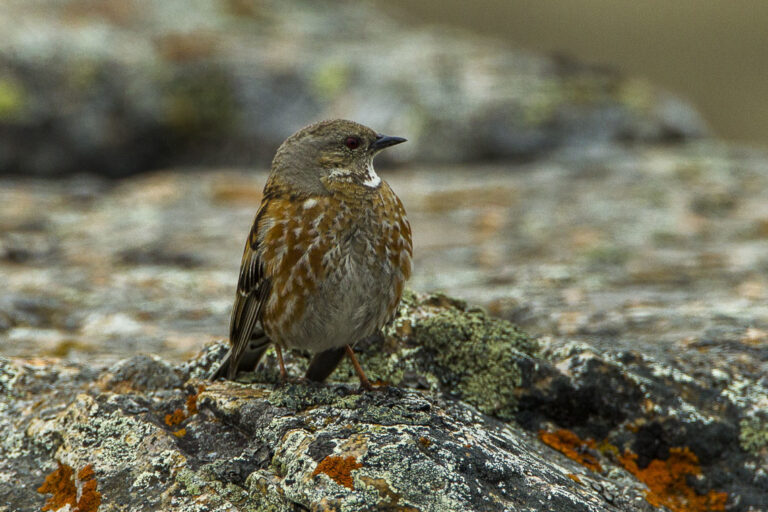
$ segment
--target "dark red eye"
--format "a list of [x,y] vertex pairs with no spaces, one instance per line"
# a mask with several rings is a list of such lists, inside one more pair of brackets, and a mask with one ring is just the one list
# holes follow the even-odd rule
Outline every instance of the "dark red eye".
[[346,147],[353,150],[358,148],[360,145],[360,141],[359,137],[351,136],[346,138],[345,143]]

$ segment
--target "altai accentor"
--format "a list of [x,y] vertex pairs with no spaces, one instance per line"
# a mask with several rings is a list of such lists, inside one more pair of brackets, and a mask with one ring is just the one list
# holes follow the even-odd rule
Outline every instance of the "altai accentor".
[[265,187],[262,201],[245,246],[230,326],[230,351],[213,378],[224,374],[232,380],[239,369],[254,369],[270,342],[275,344],[282,379],[287,377],[280,349],[304,349],[314,354],[306,375],[309,380],[323,381],[332,372],[346,353],[351,359],[363,387],[370,389],[370,384],[350,348],[356,342],[377,333],[393,316],[412,268],[411,230],[402,203],[386,182],[377,175],[372,164],[375,155],[387,147],[404,142],[403,138],[380,135],[368,127],[346,120],[330,120],[307,126],[288,138],[278,149]]

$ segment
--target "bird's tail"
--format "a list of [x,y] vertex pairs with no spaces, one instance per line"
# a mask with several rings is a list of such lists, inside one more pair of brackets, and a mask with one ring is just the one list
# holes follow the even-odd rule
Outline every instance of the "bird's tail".
[[[234,376],[239,371],[251,371],[255,369],[271,341],[262,330],[258,329],[252,335],[236,369],[233,374]],[[222,378],[226,378],[229,373],[229,368],[232,363],[231,355],[233,351],[230,349],[222,359],[217,369],[211,373],[209,380],[216,380]]]

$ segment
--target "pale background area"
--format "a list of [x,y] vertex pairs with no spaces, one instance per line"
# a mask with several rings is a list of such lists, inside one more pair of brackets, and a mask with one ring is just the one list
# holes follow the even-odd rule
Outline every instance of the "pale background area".
[[709,123],[716,135],[729,140],[765,146],[768,141],[768,2],[761,0],[716,1],[712,0],[481,0],[473,2],[458,0],[424,0],[417,2],[405,0],[380,0],[378,4],[402,19],[414,24],[431,23],[448,24],[507,41],[513,46],[544,52],[563,53],[593,64],[604,64],[650,80],[693,102]]

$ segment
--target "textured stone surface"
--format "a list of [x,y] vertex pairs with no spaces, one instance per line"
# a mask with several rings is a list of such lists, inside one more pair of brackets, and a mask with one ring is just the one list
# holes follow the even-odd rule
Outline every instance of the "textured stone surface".
[[[414,228],[416,272],[411,285],[420,290],[443,289],[467,302],[436,295],[417,301],[409,294],[405,312],[381,338],[357,346],[371,377],[416,390],[448,415],[457,402],[531,434],[568,429],[594,445],[576,443],[576,453],[594,454],[604,473],[564,471],[580,478],[603,478],[604,499],[614,499],[629,482],[643,488],[626,470],[625,449],[636,455],[640,471],[687,448],[697,457],[701,474],[687,479],[698,494],[727,493],[728,510],[766,510],[767,485],[768,319],[765,271],[768,168],[764,154],[705,144],[690,144],[672,148],[639,148],[544,160],[522,166],[414,168],[385,175],[403,198]],[[264,173],[213,170],[194,174],[170,171],[112,184],[81,177],[54,182],[3,179],[0,194],[0,277],[5,286],[0,302],[0,339],[4,355],[17,358],[5,374],[13,376],[15,392],[30,398],[3,403],[4,459],[11,453],[25,454],[11,466],[29,478],[14,477],[8,496],[39,507],[43,500],[35,491],[60,460],[78,472],[88,465],[86,459],[71,460],[29,444],[29,439],[61,439],[59,423],[39,435],[14,418],[38,424],[60,414],[79,393],[121,401],[129,409],[161,410],[156,428],[170,436],[187,424],[164,425],[164,414],[172,414],[196,388],[190,377],[200,378],[222,348],[208,350],[200,360],[192,359],[204,342],[224,336],[242,244],[260,196]],[[277,375],[271,352],[264,366],[242,381],[270,392]],[[229,483],[245,480],[265,454],[254,451]],[[474,308],[483,303],[491,313],[514,321],[538,340]],[[300,376],[307,361],[301,353],[290,353],[291,374]],[[537,456],[550,463],[559,454],[533,440]],[[346,362],[333,376],[333,382],[355,382]],[[147,352],[159,353],[159,358],[119,359]],[[303,410],[305,399],[296,397],[291,410]],[[355,466],[345,456],[330,465]],[[276,499],[283,484],[270,484]],[[92,447],[102,430],[84,443]],[[94,459],[97,479],[105,477]]]
[[[694,459],[695,486],[681,482],[692,496],[728,504],[728,510],[765,510],[767,484],[765,447],[746,450],[740,444],[739,418],[748,418],[750,405],[704,386],[691,376],[638,353],[618,352],[598,354],[587,345],[541,346],[511,325],[442,295],[418,296],[410,293],[386,336],[360,349],[360,362],[386,385],[372,392],[361,392],[355,383],[310,384],[297,381],[279,386],[272,353],[257,372],[241,374],[239,382],[204,381],[227,347],[213,343],[195,358],[174,366],[155,357],[135,356],[105,370],[50,360],[0,359],[0,458],[3,462],[0,497],[15,510],[37,510],[45,501],[63,503],[90,482],[91,504],[97,495],[101,510],[473,510],[650,511],[652,499],[676,499],[651,492],[632,475],[683,450]],[[449,338],[475,356],[461,365],[442,340]],[[290,351],[287,361],[290,373],[299,372],[308,362],[307,355]],[[72,483],[39,490],[44,480],[56,482],[63,473]],[[333,379],[355,381],[350,368],[341,367]],[[484,385],[469,385],[479,372],[493,378]],[[682,510],[723,510],[715,506]]]
[[88,171],[111,176],[126,175],[171,164],[267,164],[279,142],[309,121],[342,116],[407,137],[415,144],[391,156],[410,162],[463,162],[509,158],[528,159],[557,150],[636,142],[680,141],[705,134],[702,121],[691,107],[642,81],[622,77],[609,70],[588,67],[568,60],[537,57],[480,38],[438,29],[427,32],[404,28],[365,2],[335,1],[177,0],[79,0],[51,1],[7,0],[0,9],[0,172],[45,175]]

